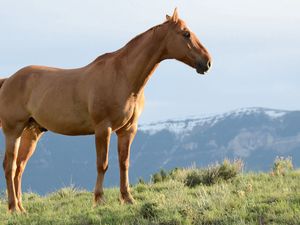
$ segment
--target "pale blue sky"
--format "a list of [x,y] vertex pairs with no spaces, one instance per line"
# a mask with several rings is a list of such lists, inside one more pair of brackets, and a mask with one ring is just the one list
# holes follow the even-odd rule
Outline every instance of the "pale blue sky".
[[121,1],[77,0],[46,0],[6,1],[0,0],[0,76],[7,77],[22,67],[31,64],[36,64],[67,68],[78,67],[85,65],[101,54],[115,50],[121,47],[135,36],[151,27],[164,21],[166,13],[171,14],[176,5],[179,10],[179,14],[209,50],[213,57],[213,68],[207,76],[199,76],[194,70],[183,64],[173,60],[162,62],[148,84],[146,90],[146,105],[140,121],[146,122],[172,118],[221,112],[242,107],[251,107],[255,106],[284,109],[300,109],[300,4],[299,0],[230,0],[226,1],[220,0],[162,1],[158,0],[145,2],[136,0]]

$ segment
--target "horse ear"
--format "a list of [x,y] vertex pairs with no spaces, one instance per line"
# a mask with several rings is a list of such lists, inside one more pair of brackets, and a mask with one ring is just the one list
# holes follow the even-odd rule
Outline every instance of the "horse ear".
[[172,17],[172,21],[176,23],[177,23],[179,18],[178,13],[177,6],[174,10]]
[[171,20],[171,16],[167,15],[166,16],[166,20],[169,21]]

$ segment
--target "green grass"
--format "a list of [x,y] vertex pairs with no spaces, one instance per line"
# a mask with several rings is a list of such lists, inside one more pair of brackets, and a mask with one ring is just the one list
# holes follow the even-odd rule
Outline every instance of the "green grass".
[[92,202],[93,194],[90,192],[77,190],[73,188],[65,188],[43,197],[33,193],[25,193],[23,202],[28,214],[11,214],[7,212],[6,200],[3,195],[0,199],[0,224],[62,225],[123,224],[134,224],[138,225],[149,224],[153,225],[157,224],[166,225],[193,224],[197,225],[206,224],[242,225],[247,224],[276,224],[281,225],[288,224],[292,225],[300,224],[300,171],[292,171],[288,174],[277,176],[270,173],[246,173],[238,174],[230,179],[221,179],[209,185],[201,183],[193,187],[187,186],[186,177],[198,169],[179,169],[176,173],[172,172],[168,175],[171,178],[154,183],[138,184],[132,187],[132,193],[136,201],[135,205],[120,205],[118,199],[119,193],[117,188],[105,189],[107,204],[94,207]]

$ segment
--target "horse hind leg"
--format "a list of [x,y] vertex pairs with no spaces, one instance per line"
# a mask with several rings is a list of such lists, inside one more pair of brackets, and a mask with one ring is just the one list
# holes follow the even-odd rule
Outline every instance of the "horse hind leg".
[[18,153],[18,151],[20,143],[21,135],[25,125],[20,123],[12,127],[13,126],[3,126],[3,129],[5,137],[5,143],[6,147],[5,152],[5,157],[3,162],[3,166],[5,173],[6,182],[8,198],[8,209],[13,212],[14,211],[18,211],[20,210],[17,204],[16,192],[15,191],[14,180],[16,169],[16,161]]
[[30,127],[32,128],[27,128],[22,132],[19,150],[18,149],[17,163],[17,167],[14,179],[15,191],[19,209],[23,212],[25,212],[25,209],[23,208],[22,201],[22,176],[28,161],[33,154],[36,148],[37,143],[41,136],[42,136],[43,132],[39,127]]

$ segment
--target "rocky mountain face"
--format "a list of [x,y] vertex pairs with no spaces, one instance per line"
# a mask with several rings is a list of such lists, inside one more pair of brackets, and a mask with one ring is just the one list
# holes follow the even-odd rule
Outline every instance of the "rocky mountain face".
[[[140,176],[148,180],[150,175],[162,168],[169,169],[176,167],[205,166],[227,158],[239,158],[244,160],[246,170],[270,170],[276,156],[291,156],[295,166],[300,166],[300,111],[289,111],[260,108],[247,108],[233,111],[222,114],[203,117],[195,117],[183,119],[164,121],[141,125],[132,147],[130,173],[131,181],[135,183]],[[94,140],[93,136],[68,137],[47,132],[40,141],[36,152],[29,162],[24,174],[23,185],[23,190],[32,190],[43,194],[71,184],[81,188],[92,190],[96,179],[95,153]],[[110,161],[105,184],[107,186],[118,186],[119,180],[116,141],[116,136],[113,136],[110,148]],[[0,191],[5,188],[3,169],[0,173]],[[0,140],[1,146],[0,157],[3,157],[4,147],[3,135]]]

